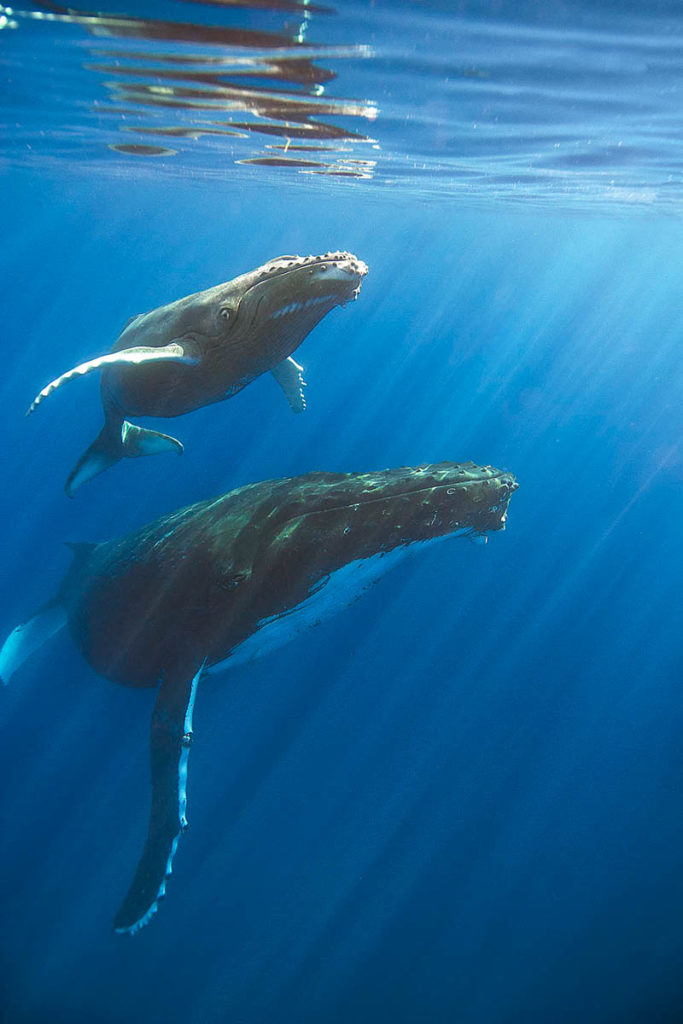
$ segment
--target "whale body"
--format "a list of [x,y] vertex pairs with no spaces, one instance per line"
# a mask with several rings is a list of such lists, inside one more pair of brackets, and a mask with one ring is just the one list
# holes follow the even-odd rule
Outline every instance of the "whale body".
[[446,537],[466,534],[478,539],[505,527],[509,498],[518,485],[510,473],[472,463],[445,463],[351,474],[318,472],[248,485],[167,515],[120,539],[94,545],[74,545],[74,559],[56,596],[10,634],[0,653],[0,675],[5,683],[32,652],[64,626],[86,662],[97,672],[118,684],[158,688],[151,726],[152,802],[147,840],[130,888],[114,921],[117,932],[135,932],[151,919],[165,890],[180,835],[186,827],[186,782],[195,698],[202,675],[243,662],[278,646],[347,604],[409,552]]
[[86,361],[58,377],[41,390],[28,409],[29,414],[46,398],[69,381],[96,371],[101,371],[101,396],[105,422],[99,435],[77,462],[65,483],[70,497],[80,485],[123,459],[168,452],[182,453],[183,445],[174,437],[133,424],[126,417],[174,417],[232,397],[260,375],[271,371],[295,413],[305,410],[303,367],[291,357],[303,340],[332,309],[357,298],[368,266],[351,253],[339,251],[315,256],[282,256],[234,279],[130,319],[109,354]]

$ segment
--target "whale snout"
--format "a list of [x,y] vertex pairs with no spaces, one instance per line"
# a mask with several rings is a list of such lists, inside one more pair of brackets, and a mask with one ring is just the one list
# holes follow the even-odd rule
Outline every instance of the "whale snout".
[[471,531],[473,535],[484,535],[491,531],[505,530],[509,500],[519,486],[514,475],[491,466],[479,466],[473,463],[444,463],[419,466],[412,470],[409,482],[411,490],[421,498],[424,533],[420,539],[429,536],[444,535],[464,529]]
[[342,306],[358,297],[363,279],[368,272],[367,264],[348,251],[337,251],[315,256],[283,257],[271,262],[251,285],[243,300],[243,308],[252,307],[261,323],[286,322],[288,331],[299,330],[302,337],[328,312],[336,306]]
[[368,267],[366,263],[348,251],[338,251],[324,254],[318,257],[308,257],[311,261],[311,269],[322,273],[326,272],[346,274],[363,277],[368,273]]
[[511,496],[519,487],[519,484],[512,474],[505,474],[500,476],[498,487],[499,496],[502,498]]
[[368,265],[353,254],[346,252],[326,253],[310,266],[309,271],[314,280],[322,282],[335,283],[353,286],[348,295],[347,301],[356,300],[359,296],[362,281],[368,272]]

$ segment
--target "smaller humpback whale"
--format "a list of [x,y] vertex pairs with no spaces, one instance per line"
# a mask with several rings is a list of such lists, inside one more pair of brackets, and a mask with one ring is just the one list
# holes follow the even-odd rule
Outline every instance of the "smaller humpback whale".
[[133,933],[149,921],[165,891],[180,836],[186,828],[186,782],[195,698],[202,674],[248,660],[278,646],[350,602],[408,552],[444,537],[466,534],[476,538],[504,528],[510,496],[518,486],[513,475],[490,467],[447,462],[360,474],[314,473],[248,485],[166,516],[121,539],[95,545],[74,545],[74,560],[55,598],[9,635],[0,652],[0,676],[5,682],[32,652],[65,625],[85,661],[99,674],[124,685],[158,688],[151,724],[151,807],[147,839],[131,885],[115,919],[115,931]]
[[126,417],[174,417],[231,397],[263,373],[271,371],[295,413],[305,410],[303,369],[291,356],[307,335],[335,307],[357,298],[368,266],[350,253],[338,251],[316,256],[282,256],[232,280],[130,319],[109,353],[80,364],[49,383],[38,394],[27,411],[27,416],[55,390],[72,379],[101,369],[101,396],[105,422],[99,435],[77,462],[66,480],[66,492],[71,497],[80,485],[123,459],[172,451],[183,453],[182,442],[168,435],[132,424]]

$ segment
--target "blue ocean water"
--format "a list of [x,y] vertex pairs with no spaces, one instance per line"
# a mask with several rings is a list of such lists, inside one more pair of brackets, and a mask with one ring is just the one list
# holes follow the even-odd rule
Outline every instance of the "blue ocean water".
[[[360,471],[449,459],[491,463],[517,474],[507,527],[483,548],[460,538],[409,559],[349,608],[281,651],[204,683],[198,696],[188,795],[191,827],[178,849],[167,897],[151,924],[131,938],[110,932],[147,829],[149,720],[154,693],[118,687],[94,675],[63,635],[32,657],[0,695],[2,805],[0,999],[6,1024],[156,1022],[268,1024],[502,1024],[679,1022],[683,1017],[683,830],[681,556],[683,421],[680,75],[683,17],[668,3],[359,3],[339,8],[292,3],[111,7],[103,14],[56,7],[1,9],[0,60],[4,84],[2,303],[2,637],[53,593],[70,560],[62,541],[101,540],[123,534],[160,514],[252,481],[321,469]],[[186,454],[123,463],[66,499],[63,481],[102,418],[96,380],[75,381],[27,420],[23,412],[40,387],[76,362],[107,351],[129,316],[242,273],[279,254],[339,249],[355,252],[370,266],[358,302],[330,314],[297,350],[309,383],[306,415],[293,417],[272,379],[261,378],[228,402],[161,425],[183,439]]]

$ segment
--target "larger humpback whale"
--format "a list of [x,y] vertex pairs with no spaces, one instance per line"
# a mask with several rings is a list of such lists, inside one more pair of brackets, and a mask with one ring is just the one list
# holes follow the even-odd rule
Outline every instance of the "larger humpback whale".
[[463,533],[478,536],[504,528],[509,498],[518,485],[512,475],[490,467],[447,462],[360,474],[315,473],[252,484],[162,517],[121,539],[95,545],[76,545],[74,560],[55,598],[10,634],[0,653],[0,675],[6,682],[27,656],[65,625],[82,656],[95,671],[116,682],[137,687],[159,687],[151,723],[151,768],[152,796],[148,836],[131,885],[114,921],[117,932],[134,932],[148,922],[165,890],[179,838],[186,826],[186,780],[195,696],[202,674],[252,658],[280,644],[352,600],[409,551],[441,538]]
[[282,256],[227,282],[130,319],[108,355],[88,360],[56,378],[39,392],[28,410],[29,414],[56,389],[78,376],[101,370],[101,396],[105,422],[99,435],[77,462],[65,482],[70,497],[80,485],[126,457],[132,458],[169,451],[182,452],[182,443],[171,436],[131,424],[126,416],[175,417],[233,396],[260,375],[270,370],[296,413],[305,409],[303,369],[291,356],[307,335],[334,308],[356,298],[368,267],[351,253],[338,251],[316,256]]

